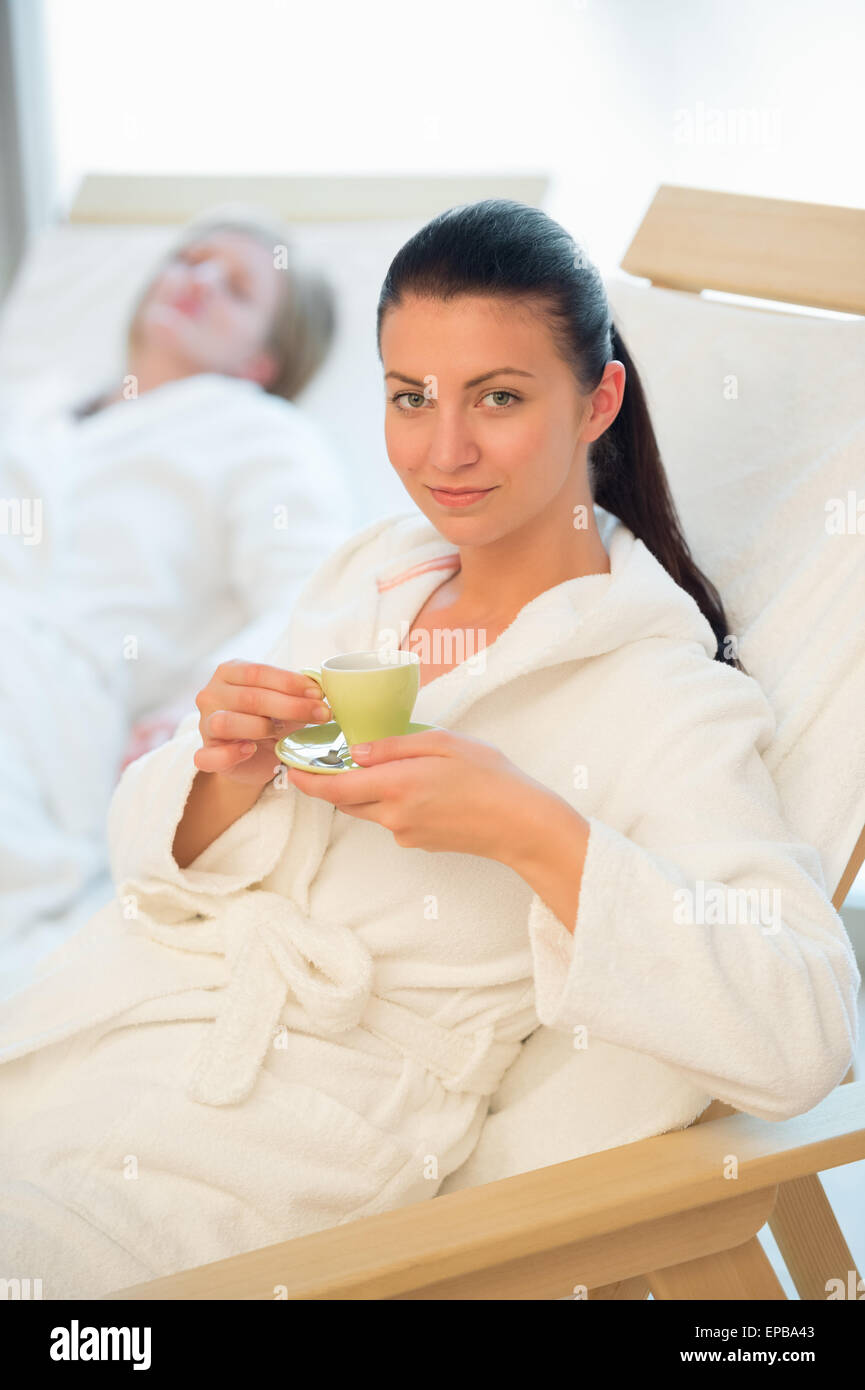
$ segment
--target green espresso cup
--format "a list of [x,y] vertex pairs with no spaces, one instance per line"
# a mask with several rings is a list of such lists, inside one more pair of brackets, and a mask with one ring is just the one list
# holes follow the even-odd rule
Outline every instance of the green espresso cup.
[[300,667],[301,672],[319,683],[349,746],[391,736],[407,734],[420,686],[420,659],[417,653],[401,651],[395,652],[361,651],[334,656],[323,662],[320,668]]

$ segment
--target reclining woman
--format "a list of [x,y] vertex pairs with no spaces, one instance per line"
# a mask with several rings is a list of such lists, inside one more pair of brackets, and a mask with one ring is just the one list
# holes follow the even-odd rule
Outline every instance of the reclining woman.
[[[415,507],[355,533],[315,572],[267,663],[221,662],[172,740],[126,769],[108,821],[117,898],[53,958],[39,980],[0,1009],[0,1104],[5,1119],[0,1191],[7,1273],[41,1271],[45,1297],[93,1296],[427,1198],[470,1155],[499,1082],[538,1023],[617,1045],[625,1068],[635,1053],[656,1057],[665,1089],[688,1082],[748,1113],[778,1119],[810,1109],[843,1078],[855,1049],[857,968],[841,922],[826,896],[817,852],[790,835],[762,757],[775,721],[759,685],[731,659],[722,601],[694,564],[677,522],[638,375],[611,318],[602,279],[564,229],[534,207],[496,199],[445,211],[411,238],[392,261],[379,299],[378,340],[387,391],[385,435],[389,457]],[[273,757],[278,737],[329,715],[300,667],[397,642],[426,654],[414,719],[437,727],[352,748],[358,767],[330,775],[285,768]],[[781,917],[772,923],[681,921],[681,901],[703,886],[780,890]],[[467,634],[470,660],[442,652],[442,634]]]
[[54,420],[14,419],[4,440],[3,477],[14,495],[41,499],[43,536],[39,545],[9,541],[0,554],[0,603],[5,676],[0,685],[0,978],[11,961],[36,956],[100,890],[99,906],[110,896],[104,822],[131,731],[142,717],[188,693],[170,728],[147,730],[148,739],[172,733],[225,641],[234,634],[234,651],[253,656],[267,653],[280,629],[269,616],[278,604],[289,610],[303,582],[348,532],[333,501],[342,491],[342,471],[320,432],[294,401],[328,354],[335,321],[332,291],[319,272],[298,262],[281,226],[249,213],[225,219],[217,213],[189,224],[146,281],[129,321],[123,375],[95,400]]

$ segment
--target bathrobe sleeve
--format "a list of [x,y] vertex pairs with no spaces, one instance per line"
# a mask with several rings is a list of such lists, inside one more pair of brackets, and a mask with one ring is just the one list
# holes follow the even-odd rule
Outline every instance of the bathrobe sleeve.
[[[635,740],[630,732],[616,771],[616,806],[629,808],[626,823],[618,827],[592,816],[573,933],[535,893],[528,912],[538,1017],[543,1024],[568,1033],[583,1025],[592,1038],[654,1056],[679,1069],[694,1085],[745,1113],[772,1120],[789,1118],[815,1107],[843,1079],[856,1053],[859,973],[843,923],[827,897],[818,852],[796,838],[782,817],[778,794],[762,756],[775,730],[775,716],[757,682],[718,662],[674,660],[656,698],[647,698]],[[755,890],[746,898],[728,890]]]
[[231,825],[183,870],[179,867],[172,853],[173,840],[197,771],[192,757],[202,743],[198,727],[200,716],[196,709],[179,726],[171,740],[127,766],[117,786],[109,808],[107,829],[111,872],[118,893],[129,880],[156,885],[169,885],[198,894],[225,895],[258,883],[272,871],[289,838],[298,791],[289,781],[267,784],[252,808]]

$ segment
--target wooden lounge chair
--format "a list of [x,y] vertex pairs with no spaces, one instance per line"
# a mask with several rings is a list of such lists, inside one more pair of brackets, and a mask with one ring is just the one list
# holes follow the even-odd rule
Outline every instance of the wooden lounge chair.
[[[768,1222],[801,1299],[826,1299],[833,1279],[855,1289],[860,1275],[819,1180],[819,1171],[865,1159],[865,1081],[851,1069],[842,1085],[807,1113],[780,1121],[761,1121],[714,1099],[695,1122],[625,1144],[440,1194],[430,1200],[196,1268],[112,1294],[121,1299],[355,1300],[475,1299],[643,1299],[784,1299],[786,1295],[756,1234]],[[865,211],[661,186],[621,264],[626,273],[652,282],[642,293],[702,304],[703,289],[865,315]],[[832,820],[809,819],[807,784],[794,785],[787,765],[776,770],[797,829],[820,850],[833,903],[839,910],[865,857],[864,802],[853,794]],[[862,666],[859,647],[857,720],[839,730],[837,750],[813,773],[826,787],[847,755],[863,765]],[[746,666],[755,676],[760,663],[742,651]],[[796,691],[783,690],[785,719]],[[788,310],[783,318],[794,333],[797,316]],[[738,1176],[729,1180],[730,1157],[736,1158]],[[759,309],[737,306],[736,313],[759,313]],[[693,534],[683,506],[686,534]],[[632,346],[625,314],[625,340]]]

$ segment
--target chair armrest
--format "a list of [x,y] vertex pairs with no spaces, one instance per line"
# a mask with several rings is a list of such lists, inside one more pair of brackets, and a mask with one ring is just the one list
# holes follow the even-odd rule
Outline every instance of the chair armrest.
[[[120,1299],[273,1299],[277,1286],[292,1300],[386,1298],[442,1280],[619,1231],[644,1222],[734,1198],[785,1181],[865,1158],[865,1080],[840,1086],[809,1113],[776,1123],[738,1113],[419,1203],[252,1251],[105,1296]],[[736,1156],[739,1174],[734,1182],[723,1175],[731,1154]]]

